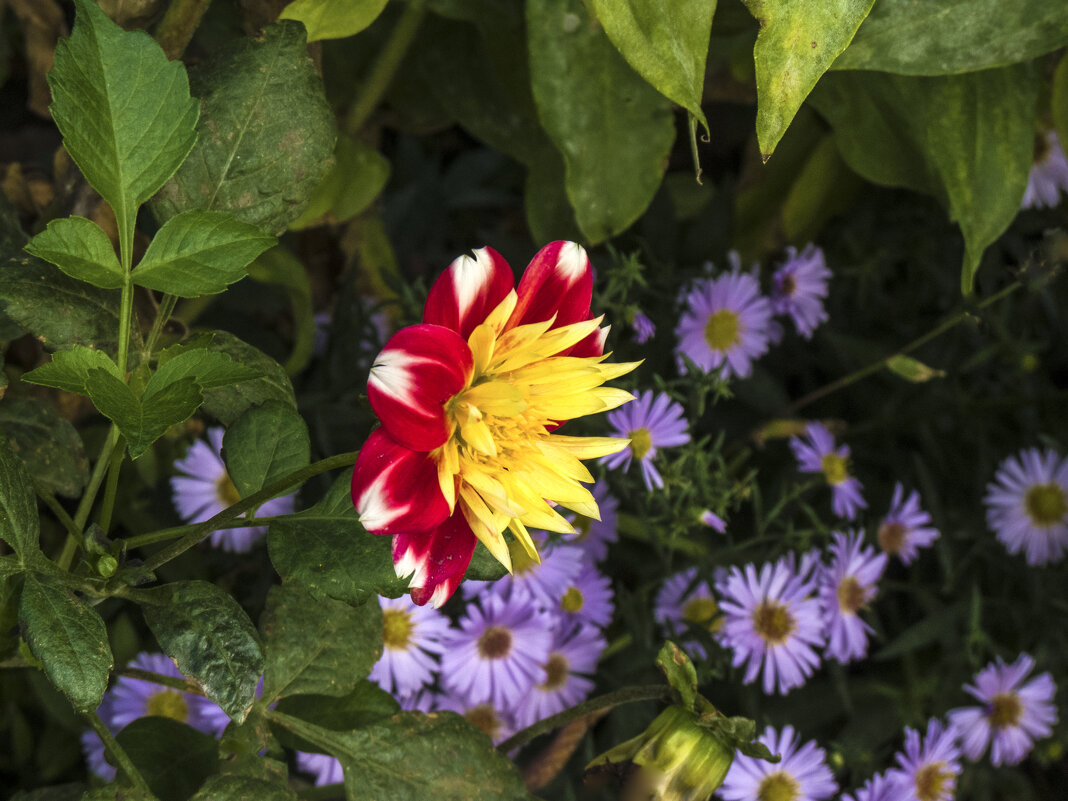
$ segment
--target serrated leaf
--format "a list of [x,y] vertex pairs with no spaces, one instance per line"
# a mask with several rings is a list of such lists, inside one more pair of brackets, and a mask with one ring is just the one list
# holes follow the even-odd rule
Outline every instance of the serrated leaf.
[[532,90],[542,126],[564,157],[566,191],[580,228],[589,244],[597,244],[627,228],[646,210],[660,184],[676,133],[670,106],[662,96],[630,68],[597,26],[591,24],[581,0],[531,0],[526,6]]
[[71,277],[104,289],[119,289],[124,285],[125,274],[119,262],[112,244],[106,233],[95,223],[83,217],[73,216],[51,221],[43,232],[34,237],[25,247],[28,252],[54,265]]
[[32,383],[82,395],[88,395],[87,385],[89,370],[101,369],[121,382],[122,377],[115,362],[105,352],[77,345],[69,349],[53,353],[50,361],[23,375],[22,380]]
[[0,406],[0,429],[7,438],[13,452],[23,461],[30,475],[40,486],[67,497],[77,497],[89,479],[88,462],[80,435],[71,423],[64,418],[48,403],[28,398],[8,398]]
[[198,792],[192,797],[190,801],[298,801],[299,796],[288,786],[285,780],[281,778],[273,780],[243,775],[221,775],[209,777]]
[[179,214],[166,221],[152,240],[141,261],[131,275],[133,282],[141,286],[187,298],[222,292],[229,285],[245,277],[247,266],[259,255],[276,244],[277,240],[255,226],[242,222],[226,212],[191,210]]
[[307,207],[301,215],[290,223],[289,230],[299,230],[322,222],[341,223],[365,210],[381,192],[389,178],[391,169],[389,161],[376,150],[352,138],[343,135],[338,137],[334,151],[335,161],[334,166],[312,193]]
[[1061,5],[1040,0],[943,0],[919,4],[911,0],[879,0],[849,46],[834,63],[832,69],[864,69],[912,75],[932,75],[969,72],[1027,61],[1068,44],[1068,15]]
[[71,37],[57,42],[54,67],[47,76],[53,99],[50,109],[70,156],[93,186],[115,211],[121,238],[132,237],[137,208],[151,197],[176,170],[194,145],[199,106],[190,96],[185,68],[179,61],[169,61],[161,49],[145,32],[124,32],[91,0],[75,0],[76,18]]
[[295,584],[271,587],[261,623],[265,654],[264,687],[263,698],[269,703],[280,697],[301,694],[343,696],[352,692],[358,681],[366,677],[382,654],[382,613],[379,604],[372,599],[358,607],[329,599],[316,599]]
[[765,161],[770,157],[804,100],[835,59],[846,49],[860,25],[871,10],[874,0],[794,0],[788,3],[770,3],[763,0],[742,0],[761,25],[754,50],[758,102],[756,128],[759,147]]
[[388,0],[294,0],[283,9],[278,18],[299,21],[307,28],[308,41],[312,42],[325,39],[335,39],[349,37],[365,29],[380,15]]
[[75,709],[82,712],[96,709],[106,689],[113,660],[104,622],[95,609],[77,598],[57,578],[37,573],[26,573],[19,609],[19,619],[27,643],[34,657],[42,663],[44,671],[53,685],[66,695]]
[[228,211],[240,220],[278,235],[303,211],[312,192],[331,167],[334,142],[334,116],[325,99],[321,81],[308,55],[304,26],[288,19],[266,27],[259,37],[243,39],[219,54],[193,75],[198,94],[203,98],[203,110],[198,129],[201,135],[191,155],[153,202],[157,216],[164,220],[191,209]]
[[35,493],[23,462],[16,454],[5,437],[0,437],[0,539],[7,543],[18,555],[20,564],[28,564],[39,552],[39,536],[40,526]]
[[289,405],[279,401],[269,401],[263,405],[249,409],[228,428],[223,438],[223,456],[228,472],[241,498],[251,495],[281,478],[310,464],[310,442],[307,426],[298,412]]
[[256,686],[263,669],[263,657],[254,626],[240,605],[226,592],[205,581],[174,582],[150,591],[157,602],[143,604],[144,617],[164,652],[175,661],[181,673],[199,682],[208,697],[216,703],[238,724],[244,720],[254,699]]
[[204,390],[222,387],[259,378],[262,374],[258,371],[235,362],[228,354],[207,349],[208,342],[202,347],[195,348],[176,354],[170,354],[166,360],[161,359],[159,368],[150,378],[145,389],[145,396],[151,395],[184,378],[191,378]]
[[[400,711],[399,703],[387,692],[368,680],[360,680],[348,695],[341,697],[309,694],[288,696],[281,699],[276,706],[277,710],[323,728],[339,731],[349,731],[366,726],[390,717]],[[277,725],[272,727],[279,742],[286,747],[304,751],[317,751],[319,747]]]
[[215,738],[179,721],[167,717],[151,716],[136,719],[121,730],[116,738],[159,801],[185,801],[211,776],[219,772],[218,742]]
[[666,97],[689,111],[707,130],[708,126],[701,104],[712,19],[717,5],[714,0],[593,0],[593,8],[608,37],[634,70]]
[[238,363],[259,373],[260,378],[241,381],[235,384],[207,390],[204,394],[204,410],[217,418],[225,425],[230,425],[250,407],[272,400],[280,400],[296,409],[296,402],[291,381],[283,368],[275,360],[226,331],[217,331],[207,349],[211,351],[228,354]]

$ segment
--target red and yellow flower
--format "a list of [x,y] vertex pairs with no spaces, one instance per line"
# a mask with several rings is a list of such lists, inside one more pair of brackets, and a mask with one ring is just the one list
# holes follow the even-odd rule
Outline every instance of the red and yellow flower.
[[554,508],[558,505],[599,520],[596,501],[582,483],[594,480],[581,461],[614,453],[627,446],[629,440],[606,437],[574,437],[554,433],[565,420],[612,409],[634,398],[630,393],[601,385],[632,370],[637,363],[606,363],[603,347],[607,331],[591,313],[592,268],[581,245],[557,241],[538,251],[515,289],[512,270],[497,252],[487,247],[456,259],[430,290],[421,324],[398,330],[375,360],[368,382],[368,398],[381,423],[360,451],[353,476],[352,497],[363,525],[371,533],[393,535],[393,559],[398,576],[410,577],[411,598],[420,604],[442,605],[459,586],[478,540],[510,571],[511,565],[506,529],[531,560],[540,558],[526,527],[569,533],[574,529]]

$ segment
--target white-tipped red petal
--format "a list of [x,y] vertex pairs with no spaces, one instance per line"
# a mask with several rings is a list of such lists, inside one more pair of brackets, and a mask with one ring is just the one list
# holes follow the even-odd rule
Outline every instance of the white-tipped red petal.
[[593,279],[592,268],[584,248],[574,242],[559,241],[548,244],[538,252],[525,270],[517,290],[518,302],[507,327],[546,321],[555,316],[554,328],[590,319]]
[[393,335],[376,358],[368,382],[368,398],[372,407],[386,429],[397,441],[413,450],[427,452],[443,444],[451,433],[444,404],[462,389],[470,378],[473,367],[471,352],[465,340],[453,330],[439,325],[421,324],[404,328]]
[[462,514],[455,514],[431,532],[409,535],[398,535],[393,542],[393,557],[398,576],[411,575],[410,587],[412,600],[419,605],[429,604],[436,608],[441,606],[455,591],[462,580],[470,561],[477,541]]
[[423,322],[443,326],[457,332],[466,340],[471,333],[504,298],[514,288],[514,276],[510,267],[503,257],[489,246],[474,251],[474,258],[467,255],[459,256],[438,279],[430,290],[424,310]]
[[352,498],[362,525],[370,532],[376,534],[395,534],[399,532],[425,532],[435,529],[450,516],[449,506],[440,489],[436,464],[427,453],[415,451],[394,440],[384,428],[379,428],[372,433],[360,451],[354,470],[352,482]]

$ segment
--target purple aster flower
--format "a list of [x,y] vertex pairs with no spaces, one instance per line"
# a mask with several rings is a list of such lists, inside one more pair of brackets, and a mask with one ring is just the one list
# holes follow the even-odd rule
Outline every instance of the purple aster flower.
[[888,770],[885,777],[897,787],[897,801],[950,801],[954,798],[956,779],[961,770],[957,740],[958,733],[953,727],[945,728],[939,720],[932,718],[929,722],[926,735],[922,737],[918,731],[906,727],[905,751],[895,755],[899,767]]
[[1049,673],[1043,673],[1026,683],[1021,684],[1034,667],[1033,658],[1022,653],[1015,663],[1006,666],[1000,658],[988,665],[975,676],[975,685],[965,685],[964,690],[981,702],[983,706],[954,709],[948,713],[949,723],[957,729],[962,741],[962,749],[971,761],[978,761],[992,741],[991,762],[996,766],[1018,764],[1031,750],[1035,740],[1049,736],[1052,725],[1057,722],[1057,710],[1052,701],[1057,687]]
[[519,728],[524,728],[536,722],[580,703],[587,698],[595,683],[591,679],[581,674],[593,674],[601,654],[607,644],[596,626],[583,624],[567,632],[559,626],[556,630],[552,649],[544,666],[546,677],[544,682],[536,683],[524,698],[520,699],[515,711],[515,719]]
[[639,344],[644,344],[655,336],[655,325],[645,314],[639,311],[635,311],[631,323],[635,333],[635,341]]
[[[174,503],[182,519],[188,523],[198,523],[209,519],[224,509],[242,500],[226,470],[221,454],[224,431],[221,427],[214,427],[207,430],[208,444],[200,440],[193,442],[184,458],[175,462],[174,466],[181,474],[171,478]],[[211,533],[211,544],[224,550],[241,553],[249,551],[254,543],[266,533],[266,526],[254,526],[242,529],[220,529]],[[294,510],[295,493],[270,500],[259,506],[259,516],[270,516],[290,513]]]
[[[698,572],[695,566],[671,576],[661,588],[656,597],[654,607],[654,618],[670,637],[680,637],[686,634],[693,628],[702,628],[712,633],[718,632],[723,622],[719,607],[707,582],[697,580]],[[705,659],[708,655],[701,641],[689,639],[681,642],[682,647],[696,659]]]
[[488,736],[496,746],[514,734],[518,729],[515,723],[513,714],[487,702],[474,703],[455,693],[448,693],[438,697],[434,709],[454,712],[462,716]]
[[1034,162],[1029,174],[1027,186],[1020,205],[1022,209],[1048,207],[1053,208],[1059,204],[1061,191],[1068,190],[1068,161],[1055,131],[1050,130],[1043,134],[1036,135],[1036,150]]
[[882,774],[876,774],[861,788],[855,792],[855,795],[844,794],[840,801],[897,801],[897,785]]
[[465,614],[459,621],[459,630],[451,629],[442,658],[442,680],[447,690],[461,695],[470,704],[490,703],[499,710],[511,709],[536,683],[543,683],[546,678],[544,668],[552,643],[553,616],[539,610],[526,594],[517,593],[507,600],[496,594],[487,594],[468,606]]
[[314,776],[314,786],[321,786],[342,783],[345,779],[340,761],[334,757],[325,754],[298,752],[296,754],[297,767],[302,771]]
[[611,469],[622,466],[624,471],[629,469],[632,457],[640,461],[644,486],[651,491],[654,487],[663,488],[663,479],[652,463],[658,448],[682,445],[690,441],[690,437],[682,406],[663,392],[654,398],[652,390],[645,390],[635,401],[608,413],[608,420],[618,435],[631,439],[630,446],[617,453],[602,457],[601,461]]
[[726,801],[767,801],[771,799],[786,801],[820,801],[834,795],[838,788],[831,771],[825,762],[825,751],[811,740],[799,748],[800,736],[787,724],[780,735],[770,725],[758,740],[773,752],[781,755],[781,762],[773,763],[739,754],[735,758],[718,793]]
[[535,562],[518,543],[513,542],[509,548],[512,566],[512,572],[493,582],[473,581],[464,582],[464,596],[469,599],[483,595],[488,587],[492,587],[492,593],[506,600],[519,595],[529,599],[540,610],[555,609],[562,595],[574,584],[585,563],[585,557],[582,549],[574,546],[558,544],[550,548],[543,548],[536,538],[536,533],[532,533],[540,553],[540,562]]
[[[723,379],[733,376],[744,378],[750,374],[753,360],[764,354],[769,346],[770,327],[772,322],[772,307],[770,301],[761,295],[758,282],[754,276],[732,271],[713,279],[700,279],[687,295],[686,306],[675,332],[678,339],[677,353],[685,355],[706,373],[722,367]],[[685,372],[685,367],[680,358],[680,371]]]
[[431,682],[438,669],[436,658],[443,652],[443,642],[449,634],[449,619],[437,610],[428,606],[417,606],[407,594],[397,599],[378,598],[383,614],[383,653],[369,675],[369,679],[396,696],[402,698],[412,695]]
[[709,509],[705,509],[699,516],[701,523],[711,528],[719,533],[725,533],[727,524],[726,521],[718,515],[713,512]]
[[877,535],[877,540],[881,549],[888,555],[897,555],[905,565],[910,564],[916,556],[919,548],[928,547],[939,537],[939,532],[930,526],[931,516],[920,508],[918,492],[914,490],[905,499],[902,485],[898,482],[895,486],[889,512],[880,525]]
[[586,622],[602,627],[607,626],[611,620],[614,612],[613,595],[611,580],[597,570],[595,566],[587,564],[575,581],[561,596],[557,606],[553,609],[563,620],[577,623]]
[[1062,460],[1052,449],[1041,452],[1036,448],[1023,450],[1018,457],[1009,457],[1001,463],[995,475],[995,481],[988,485],[984,502],[987,507],[987,523],[1010,553],[1024,551],[1028,565],[1038,565],[1061,559],[1068,548],[1068,460]]
[[829,318],[822,303],[828,292],[827,283],[832,273],[826,266],[823,250],[809,243],[799,255],[794,247],[787,247],[787,262],[775,272],[773,279],[772,303],[775,314],[789,315],[803,338],[810,339],[815,329]]
[[868,634],[872,631],[871,627],[859,617],[860,610],[868,606],[876,594],[876,583],[885,569],[887,558],[885,553],[877,554],[872,546],[863,546],[860,533],[854,532],[846,533],[832,532],[833,542],[831,546],[831,565],[821,572],[819,592],[828,636],[827,653],[838,662],[844,664],[866,656]]
[[428,713],[440,707],[438,693],[434,692],[429,689],[424,689],[410,695],[397,699],[402,710],[409,711],[416,711]]
[[617,518],[618,500],[609,494],[606,482],[598,481],[592,488],[592,494],[600,512],[601,517],[600,521],[576,514],[566,516],[575,528],[575,533],[562,535],[567,543],[581,547],[585,552],[587,559],[598,563],[607,557],[610,544],[618,541]]
[[795,571],[793,559],[785,558],[772,563],[765,563],[758,572],[753,563],[741,568],[733,567],[724,581],[716,584],[721,597],[720,606],[726,617],[719,635],[720,642],[733,650],[733,665],[737,667],[748,661],[744,683],[752,683],[763,668],[763,690],[767,695],[776,690],[781,694],[803,684],[821,661],[814,648],[823,645],[823,629],[819,600],[814,597],[816,583],[809,570]]
[[845,445],[835,448],[834,437],[824,425],[817,423],[808,423],[805,438],[791,437],[790,445],[799,463],[801,472],[822,473],[832,488],[832,508],[835,514],[846,519],[853,520],[860,509],[866,508],[867,504],[861,494],[862,484],[848,472],[849,448]]

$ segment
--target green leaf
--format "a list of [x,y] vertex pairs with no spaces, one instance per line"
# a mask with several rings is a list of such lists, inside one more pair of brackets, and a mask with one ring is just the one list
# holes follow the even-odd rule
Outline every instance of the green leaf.
[[119,262],[112,244],[106,233],[95,223],[83,217],[73,216],[51,221],[43,232],[34,237],[25,247],[28,252],[55,265],[71,277],[104,289],[120,289],[124,283],[125,274]]
[[264,642],[265,662],[263,698],[269,703],[280,697],[301,694],[344,696],[352,692],[358,681],[367,676],[383,651],[382,610],[373,599],[357,607],[329,599],[316,599],[294,584],[271,587],[261,623]]
[[542,125],[564,157],[566,192],[580,228],[589,244],[597,244],[625,229],[645,211],[660,184],[675,135],[672,111],[665,99],[630,68],[597,26],[591,23],[581,0],[532,0],[527,5],[528,41],[533,92]]
[[95,369],[101,369],[121,382],[122,377],[116,364],[105,352],[77,345],[68,350],[58,351],[53,354],[51,361],[23,375],[22,380],[32,383],[82,395],[88,395],[87,386],[89,371]]
[[495,581],[505,576],[508,572],[505,568],[489,551],[483,544],[477,543],[464,577],[465,579],[483,581]]
[[1063,150],[1068,142],[1068,55],[1062,56],[1054,73],[1051,94],[1051,108],[1055,131],[1056,131]]
[[122,241],[131,241],[138,207],[150,198],[176,170],[189,153],[195,141],[198,103],[190,97],[185,67],[178,61],[168,61],[161,48],[144,32],[124,32],[93,1],[75,0],[77,12],[71,37],[57,42],[54,67],[48,75],[53,101],[50,109],[70,156],[93,186],[115,211]]
[[263,405],[249,409],[228,428],[223,438],[223,456],[228,473],[241,497],[252,495],[275,481],[310,464],[310,441],[306,424],[298,412],[290,406],[280,401],[269,401]]
[[939,0],[935,2],[916,3],[912,0],[879,0],[868,18],[861,26],[848,49],[839,56],[831,69],[864,69],[912,75],[933,75],[968,72],[1030,60],[1068,44],[1068,16],[1061,5],[1040,0]]
[[712,19],[717,5],[714,0],[593,0],[593,8],[608,37],[634,70],[666,97],[689,111],[708,130],[708,125],[701,104]]
[[35,494],[24,464],[5,437],[0,437],[0,539],[7,543],[18,555],[20,564],[26,564],[39,553],[39,535],[40,527]]
[[83,801],[86,790],[85,785],[81,783],[71,783],[28,791],[22,790],[17,792],[11,797],[11,801]]
[[239,220],[278,235],[303,211],[314,188],[319,185],[331,167],[334,142],[334,116],[326,102],[321,81],[307,53],[305,30],[301,23],[285,20],[267,27],[257,38],[244,38],[218,54],[193,76],[198,93],[203,97],[203,110],[198,129],[201,134],[192,154],[154,200],[154,211],[163,220],[190,209],[230,211]]
[[284,366],[287,375],[294,375],[305,367],[313,356],[316,328],[311,285],[304,264],[287,248],[280,246],[263,253],[249,268],[249,273],[254,281],[282,287],[290,300],[294,327],[292,351]]
[[254,626],[242,608],[228,593],[204,581],[177,582],[147,591],[155,597],[155,603],[146,603],[143,608],[145,620],[165,653],[175,660],[181,673],[198,681],[208,696],[239,724],[244,720],[254,699],[256,686],[263,669],[263,657]]
[[925,382],[933,378],[944,377],[947,373],[943,370],[935,369],[911,357],[898,354],[889,359],[887,363],[887,369],[908,381],[914,383]]
[[833,127],[839,151],[850,167],[869,180],[886,185],[905,187],[936,196],[961,227],[966,245],[961,287],[969,294],[983,250],[1004,231],[1018,212],[1033,157],[1036,84],[1030,64],[944,77],[911,77],[872,72],[836,72],[827,74],[811,100]]
[[670,686],[677,692],[683,707],[689,711],[693,711],[697,690],[697,677],[696,670],[686,653],[673,642],[668,641],[661,647],[656,660],[657,666],[664,674]]
[[142,260],[131,275],[134,284],[186,298],[222,292],[229,285],[245,277],[247,266],[260,254],[276,244],[276,237],[265,234],[256,226],[242,222],[226,212],[191,210],[179,214],[165,222],[149,245]]
[[407,591],[407,581],[396,578],[392,562],[390,537],[368,534],[359,523],[350,496],[351,474],[350,469],[337,480],[325,497],[312,508],[270,523],[267,540],[270,559],[283,580],[298,585],[317,598],[331,598],[355,605],[363,604],[374,593],[396,597]]
[[42,663],[44,671],[54,686],[64,693],[78,712],[94,710],[99,704],[107,687],[108,677],[113,661],[104,622],[94,608],[77,598],[55,577],[30,572],[26,574],[20,602],[19,617],[25,638],[34,657]]
[[[850,209],[860,188],[865,183],[847,165],[839,153],[833,135],[825,135],[809,155],[787,195],[781,209],[782,227],[789,241],[800,247],[815,240],[825,224],[832,218]],[[777,159],[782,158],[783,150],[781,144]]]
[[20,640],[17,628],[21,593],[25,574],[16,555],[0,556],[0,659],[5,659],[17,651]]
[[185,801],[211,776],[219,772],[218,740],[179,721],[167,717],[151,716],[136,719],[120,731],[116,738],[155,795],[162,801]]
[[145,389],[146,396],[155,393],[184,378],[191,378],[203,389],[222,387],[259,378],[263,373],[235,362],[228,354],[207,349],[208,342],[202,347],[194,348],[160,360],[160,367],[150,378]]
[[288,786],[285,780],[281,778],[273,780],[243,775],[221,775],[209,777],[196,795],[192,796],[191,801],[298,801],[299,796]]
[[758,101],[756,128],[759,147],[765,161],[770,157],[804,100],[835,59],[846,49],[860,25],[871,10],[874,0],[796,0],[786,3],[765,2],[761,0],[742,0],[761,25],[754,50]]
[[242,381],[227,386],[210,389],[204,392],[204,409],[217,418],[225,425],[230,425],[251,406],[273,400],[278,400],[296,408],[296,403],[291,382],[284,369],[275,361],[254,347],[225,331],[217,331],[207,347],[210,351],[228,354],[236,362],[259,373],[261,377]]
[[33,480],[43,488],[68,497],[77,497],[89,479],[88,463],[81,438],[74,426],[46,402],[27,398],[7,398],[0,406],[0,429],[7,438],[12,450],[24,463]]
[[[282,698],[277,705],[277,710],[324,728],[337,731],[349,731],[363,727],[390,717],[400,711],[399,703],[387,692],[368,680],[360,680],[353,691],[342,697],[322,695],[293,695]],[[282,746],[304,751],[318,751],[319,747],[279,726],[274,726],[273,730]]]
[[289,230],[299,230],[322,222],[341,223],[365,210],[384,188],[390,174],[390,162],[376,150],[348,136],[338,136],[334,152],[335,165],[312,193],[307,207],[301,215],[290,223]]
[[[155,795],[148,792],[143,792],[138,789],[116,783],[113,783],[98,787],[91,787],[80,797],[80,801],[158,801]],[[43,799],[40,801],[52,801]]]
[[380,15],[388,0],[294,0],[284,8],[278,19],[299,20],[307,29],[307,37],[309,42],[327,39],[335,39],[349,37],[365,29]]

